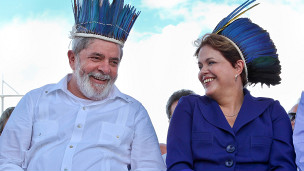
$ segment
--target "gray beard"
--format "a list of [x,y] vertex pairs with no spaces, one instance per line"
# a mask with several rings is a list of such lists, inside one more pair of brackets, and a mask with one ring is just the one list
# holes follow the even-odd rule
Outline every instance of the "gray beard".
[[[76,77],[77,84],[79,89],[83,95],[92,100],[99,101],[97,100],[102,100],[108,97],[108,96],[112,90],[114,83],[115,82],[117,77],[113,79],[110,75],[105,75],[101,73],[93,73],[85,74],[82,70],[80,64],[79,59],[76,59],[76,68],[74,72],[74,73]],[[108,83],[104,85],[102,84],[91,83],[89,78],[91,77],[89,76],[102,77],[108,79],[109,79]]]

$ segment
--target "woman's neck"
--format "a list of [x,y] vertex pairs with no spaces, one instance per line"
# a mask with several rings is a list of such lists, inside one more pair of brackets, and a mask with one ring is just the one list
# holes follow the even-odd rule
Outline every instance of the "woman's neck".
[[241,107],[243,103],[244,97],[243,89],[239,89],[236,91],[232,91],[228,94],[222,96],[215,100],[218,102],[218,103],[222,111],[228,122],[232,128],[237,117]]

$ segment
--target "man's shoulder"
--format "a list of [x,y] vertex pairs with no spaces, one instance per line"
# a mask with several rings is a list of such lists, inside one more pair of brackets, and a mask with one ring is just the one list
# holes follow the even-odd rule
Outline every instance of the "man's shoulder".
[[123,96],[123,100],[124,99],[128,102],[132,104],[139,105],[143,106],[142,105],[142,103],[133,97],[129,95],[122,93],[120,94]]
[[33,89],[26,94],[29,95],[33,95],[31,96],[35,95],[33,96],[37,95],[41,95],[43,92],[47,93],[52,89],[53,89],[56,84],[47,84],[43,86],[38,88]]

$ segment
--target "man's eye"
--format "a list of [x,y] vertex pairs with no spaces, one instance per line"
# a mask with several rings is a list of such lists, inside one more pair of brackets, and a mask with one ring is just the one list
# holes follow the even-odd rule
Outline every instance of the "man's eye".
[[100,61],[100,57],[88,57],[93,61]]
[[118,65],[118,61],[111,61],[112,64],[117,65]]

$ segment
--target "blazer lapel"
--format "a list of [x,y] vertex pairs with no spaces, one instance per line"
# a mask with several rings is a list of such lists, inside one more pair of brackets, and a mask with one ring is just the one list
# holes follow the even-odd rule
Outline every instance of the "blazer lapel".
[[252,96],[251,95],[247,89],[244,89],[244,100],[241,108],[237,118],[236,119],[233,129],[236,134],[243,126],[260,116],[267,108],[273,101],[272,99],[262,98],[256,98]]
[[206,96],[203,96],[199,99],[202,101],[198,103],[198,105],[202,115],[208,122],[216,127],[217,127],[231,133],[232,134],[234,134],[232,129],[223,114],[223,113],[220,108],[216,101]]

